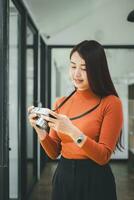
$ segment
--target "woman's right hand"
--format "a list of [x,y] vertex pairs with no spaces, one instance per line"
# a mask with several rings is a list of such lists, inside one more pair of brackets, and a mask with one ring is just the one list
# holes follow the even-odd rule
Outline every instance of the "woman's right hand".
[[[36,126],[37,114],[33,113],[32,113],[30,114],[29,114],[28,119],[31,126],[35,129],[37,134],[40,141],[44,140],[46,136],[48,133],[44,130],[41,129]],[[31,113],[30,112],[33,108],[35,106],[32,106],[28,107],[28,113]]]

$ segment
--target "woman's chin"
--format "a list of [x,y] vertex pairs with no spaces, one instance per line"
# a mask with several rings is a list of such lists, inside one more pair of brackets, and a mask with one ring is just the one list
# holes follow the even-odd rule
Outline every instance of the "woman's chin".
[[75,86],[77,89],[78,90],[85,90],[89,88]]
[[88,86],[83,84],[82,82],[78,82],[76,83],[75,81],[73,82],[75,87],[79,90],[83,90],[88,89]]

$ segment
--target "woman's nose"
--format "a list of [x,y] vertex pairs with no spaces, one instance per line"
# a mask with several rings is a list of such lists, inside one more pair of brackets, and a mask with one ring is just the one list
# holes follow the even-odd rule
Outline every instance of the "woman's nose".
[[75,72],[75,77],[80,77],[81,75],[81,70],[80,69],[76,69]]

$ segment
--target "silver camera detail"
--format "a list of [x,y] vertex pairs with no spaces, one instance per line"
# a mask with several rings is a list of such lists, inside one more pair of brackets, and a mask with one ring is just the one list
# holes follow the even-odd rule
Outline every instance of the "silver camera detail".
[[[37,114],[36,126],[42,129],[47,131],[48,133],[50,129],[50,127],[48,125],[47,121],[41,117],[43,116],[41,115],[50,116],[49,112],[47,108],[34,107],[30,112],[30,114],[33,113]],[[53,117],[52,114],[51,117]]]

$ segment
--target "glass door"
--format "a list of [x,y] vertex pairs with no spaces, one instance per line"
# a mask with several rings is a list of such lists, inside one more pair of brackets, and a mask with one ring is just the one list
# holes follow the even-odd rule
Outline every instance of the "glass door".
[[19,172],[19,159],[18,148],[19,128],[19,119],[18,115],[19,111],[19,95],[18,91],[20,90],[20,83],[18,78],[19,68],[19,64],[20,44],[20,32],[19,32],[21,21],[21,17],[19,12],[17,8],[13,3],[14,2],[10,1],[9,25],[9,151],[9,198],[12,199],[18,199],[19,195],[19,176],[18,178]]
[[0,199],[3,200],[8,200],[9,198],[9,184],[8,186],[9,178],[9,148],[8,150],[9,142],[9,107],[9,91],[8,93],[9,87],[9,68],[8,61],[9,63],[8,49],[9,45],[8,41],[9,31],[8,33],[9,25],[9,12],[8,1],[6,0],[0,0]]
[[[47,68],[47,64],[46,66],[47,61],[46,48],[47,48],[45,43],[41,37],[40,39],[40,98],[41,106],[44,107],[48,107],[48,97],[47,97],[48,92],[47,81],[48,83]],[[47,155],[45,154],[44,150],[40,144],[40,172],[42,172],[42,170],[43,170],[47,159]]]
[[[37,78],[38,74],[37,73],[37,59],[38,45],[37,40],[38,36],[34,28],[30,22],[28,21],[26,29],[26,108],[31,105],[37,105]],[[37,137],[35,132],[31,126],[30,125],[27,118],[26,125],[26,167],[27,175],[26,186],[27,194],[29,193],[32,188],[34,184],[37,179]]]

